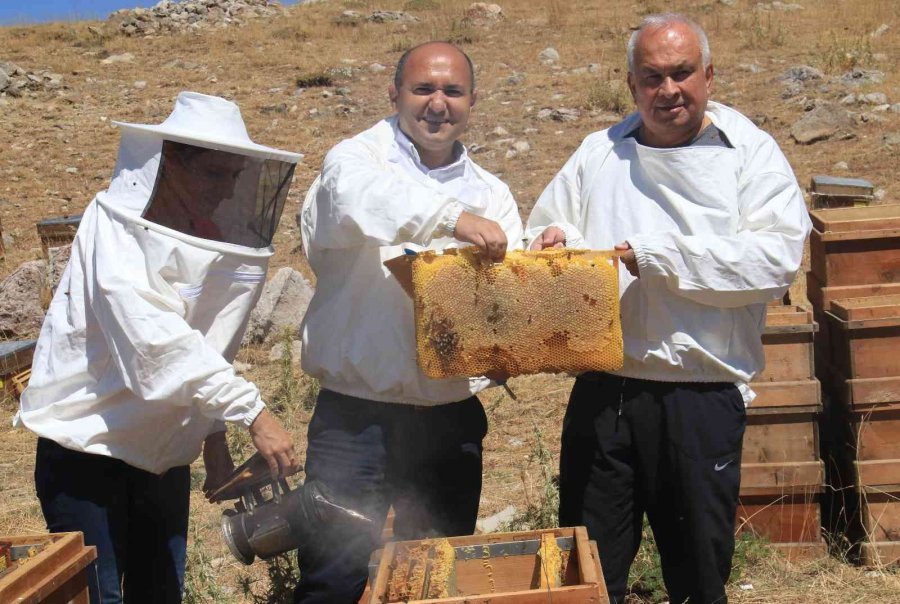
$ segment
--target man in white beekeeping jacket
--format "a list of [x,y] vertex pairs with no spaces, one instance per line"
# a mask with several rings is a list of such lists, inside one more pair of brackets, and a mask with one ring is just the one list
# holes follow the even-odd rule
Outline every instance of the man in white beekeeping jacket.
[[244,425],[274,474],[288,475],[298,469],[290,437],[267,411],[256,386],[235,374],[232,364],[250,315],[264,285],[271,243],[299,156],[251,142],[236,104],[217,97],[185,92],[178,95],[173,113],[160,125],[120,124],[122,137],[112,183],[87,206],[72,246],[71,259],[51,303],[36,347],[30,380],[15,421],[35,432],[38,437],[35,474],[36,490],[50,532],[83,531],[86,543],[98,546],[97,582],[91,581],[91,602],[181,602],[191,482],[188,465],[202,452],[207,472],[206,490],[214,488],[234,469],[225,439],[225,421]]
[[623,369],[612,374],[586,374],[576,380],[564,421],[560,467],[560,524],[585,526],[597,542],[611,602],[624,603],[628,571],[640,544],[643,517],[646,512],[660,552],[664,578],[672,604],[726,602],[724,586],[731,569],[746,404],[754,397],[747,383],[765,364],[761,342],[767,302],[783,295],[798,270],[810,224],[797,180],[774,140],[735,110],[708,100],[714,80],[706,34],[697,24],[678,14],[647,16],[628,43],[628,84],[638,111],[611,128],[589,135],[541,195],[527,223],[533,249],[556,247],[619,249],[625,269],[619,274],[625,361]]
[[432,42],[415,47],[401,57],[389,95],[396,114],[331,149],[299,215],[304,247],[317,278],[317,288],[302,325],[302,365],[305,372],[319,379],[322,388],[308,432],[307,477],[321,481],[376,521],[370,533],[338,524],[324,528],[318,540],[300,546],[301,579],[294,598],[298,603],[356,603],[365,587],[369,554],[379,546],[380,529],[390,505],[395,509],[394,533],[401,539],[473,533],[479,504],[482,472],[482,441],[487,429],[485,413],[475,394],[492,383],[485,377],[439,380],[427,379],[416,365],[413,304],[381,262],[403,254],[405,249],[439,249],[475,243],[495,261],[503,260],[506,250],[521,246],[522,226],[517,206],[507,186],[475,164],[460,141],[476,99],[473,66],[463,51],[448,43]]

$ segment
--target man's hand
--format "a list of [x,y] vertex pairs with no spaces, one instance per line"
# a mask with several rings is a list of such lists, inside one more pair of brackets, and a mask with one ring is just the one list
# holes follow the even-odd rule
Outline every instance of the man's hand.
[[544,230],[530,245],[529,249],[538,251],[549,248],[561,248],[565,247],[566,239],[565,234],[560,228],[551,226]]
[[267,409],[263,409],[248,428],[254,445],[267,462],[274,478],[288,476],[296,473],[299,469],[291,437],[287,431],[283,429],[276,419],[269,413]]
[[506,235],[498,223],[492,220],[486,219],[466,211],[463,211],[458,218],[454,233],[456,239],[476,245],[485,253],[492,262],[500,262],[504,259],[508,243]]
[[619,256],[621,261],[632,276],[640,278],[639,269],[635,254],[630,244],[626,240],[625,242],[615,245],[615,250],[625,252]]
[[226,433],[222,431],[211,434],[204,440],[203,449],[203,460],[206,474],[206,478],[202,487],[202,491],[207,498],[220,486],[221,486],[234,470],[234,465],[228,447],[226,439]]

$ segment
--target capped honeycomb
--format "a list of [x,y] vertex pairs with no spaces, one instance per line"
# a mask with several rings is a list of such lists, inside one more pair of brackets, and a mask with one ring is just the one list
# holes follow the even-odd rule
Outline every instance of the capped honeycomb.
[[443,598],[455,595],[453,587],[456,556],[455,550],[447,539],[435,539],[411,543],[406,547],[399,549],[396,557],[391,563],[387,597],[388,602],[405,602],[411,600],[421,600]]
[[543,533],[541,536],[541,545],[538,552],[537,559],[540,567],[539,572],[540,577],[539,584],[539,589],[544,589],[561,586],[562,580],[562,552],[553,533]]
[[417,361],[424,374],[432,378],[477,376],[496,371],[511,376],[544,372],[573,372],[615,370],[623,365],[623,348],[619,310],[617,256],[608,253],[562,249],[509,252],[502,263],[490,263],[475,246],[457,250],[448,250],[443,254],[428,252],[418,254],[412,262],[412,286],[416,325]]

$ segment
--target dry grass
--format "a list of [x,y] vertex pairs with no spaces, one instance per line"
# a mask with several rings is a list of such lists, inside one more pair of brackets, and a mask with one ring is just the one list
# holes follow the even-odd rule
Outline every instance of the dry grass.
[[[109,180],[119,136],[109,120],[159,122],[168,115],[178,90],[190,89],[237,99],[252,137],[258,142],[305,153],[276,238],[273,270],[288,264],[310,274],[301,254],[293,215],[328,149],[339,140],[359,132],[390,111],[386,91],[401,51],[427,39],[452,39],[463,45],[475,61],[480,95],[466,141],[484,147],[474,158],[509,183],[526,218],[535,198],[587,133],[608,126],[610,111],[630,111],[630,99],[621,95],[626,37],[643,15],[661,10],[681,10],[697,18],[709,31],[717,77],[715,96],[749,115],[766,115],[765,127],[781,144],[802,184],[842,160],[850,165],[850,175],[869,179],[885,192],[885,201],[900,202],[900,187],[895,178],[898,155],[881,144],[881,134],[900,130],[900,114],[884,113],[884,122],[860,124],[855,139],[799,147],[789,137],[789,126],[802,115],[803,105],[782,99],[775,77],[793,64],[810,64],[835,73],[853,64],[884,71],[886,80],[876,88],[900,103],[900,76],[895,62],[900,53],[900,5],[894,0],[809,0],[799,12],[754,13],[751,1],[728,7],[713,0],[621,0],[585,3],[538,0],[503,1],[505,20],[488,30],[463,26],[462,18],[469,1],[389,0],[382,2],[326,2],[291,8],[285,17],[244,27],[178,36],[138,39],[91,33],[88,22],[0,28],[0,60],[11,60],[28,69],[63,73],[67,90],[0,102],[6,144],[0,146],[0,217],[5,231],[16,239],[0,268],[0,278],[41,253],[34,223],[44,217],[78,213]],[[559,433],[571,379],[552,376],[534,376],[511,381],[519,399],[515,403],[500,389],[483,394],[491,426],[485,445],[485,479],[481,515],[488,515],[522,501],[525,490],[538,498],[542,483],[542,465],[528,460],[540,433],[553,459],[558,459]],[[831,559],[804,565],[789,565],[772,556],[753,563],[742,580],[754,584],[751,591],[732,586],[729,599],[738,603],[894,602],[900,587],[895,574],[865,571]],[[202,542],[202,557],[192,544],[199,601],[213,601],[210,585],[221,591],[218,602],[252,602],[254,597],[242,594],[242,579],[259,595],[267,592],[268,572],[260,563],[246,569],[231,558],[217,533],[220,510],[194,495],[191,539]],[[8,426],[15,407],[8,401],[0,406],[0,534],[44,530],[32,483],[34,436]],[[269,348],[249,348],[239,353],[268,400],[273,400],[287,376],[283,363],[269,360]],[[336,26],[335,19],[344,9],[371,10],[412,10],[419,23]],[[498,126],[531,143],[534,152],[511,160],[489,134]],[[572,122],[543,122],[534,117],[542,107],[582,108],[582,118]],[[310,413],[300,404],[284,417],[302,451]],[[298,80],[323,74],[332,79],[331,85],[296,92]],[[539,64],[538,53],[551,45],[562,55],[558,68]],[[229,440],[235,453],[250,451],[246,434],[233,430]],[[102,58],[129,51],[136,57],[132,63],[101,64]],[[595,74],[568,73],[593,63],[600,65]],[[884,22],[892,28],[877,39],[868,35]],[[738,67],[751,62],[762,68],[756,74]],[[377,62],[390,68],[377,74],[368,67]],[[349,87],[349,96],[321,94]],[[303,381],[299,398],[315,385]],[[512,74],[525,75],[519,83],[509,83]]]

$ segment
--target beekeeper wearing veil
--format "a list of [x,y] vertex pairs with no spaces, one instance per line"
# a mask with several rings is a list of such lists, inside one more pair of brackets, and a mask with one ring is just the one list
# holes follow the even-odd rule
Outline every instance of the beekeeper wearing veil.
[[291,438],[266,409],[257,387],[236,374],[231,364],[265,280],[272,242],[299,155],[252,143],[236,104],[217,97],[182,91],[171,114],[161,125],[121,124],[121,143],[112,181],[87,207],[72,246],[70,261],[52,301],[37,344],[30,382],[15,421],[38,434],[35,474],[36,491],[50,532],[83,531],[87,543],[98,546],[97,583],[91,585],[91,602],[180,602],[182,593],[190,487],[189,465],[202,451],[207,471],[206,490],[215,487],[233,468],[224,435],[225,421],[245,426],[274,473],[288,475],[298,468]]

